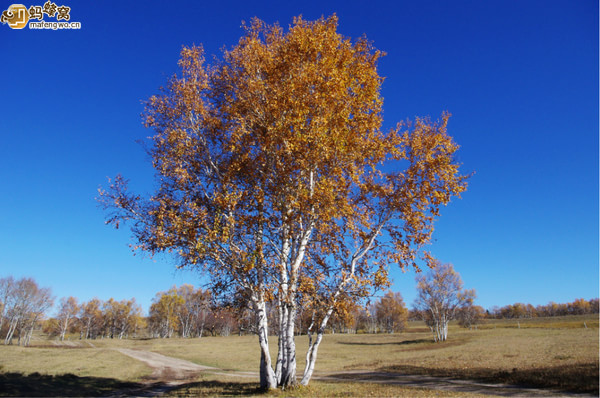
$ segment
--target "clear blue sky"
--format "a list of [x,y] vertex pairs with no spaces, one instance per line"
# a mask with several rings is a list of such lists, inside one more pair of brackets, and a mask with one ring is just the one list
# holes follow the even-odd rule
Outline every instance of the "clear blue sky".
[[[221,47],[234,45],[242,33],[241,22],[255,17],[287,26],[297,14],[311,20],[337,12],[341,33],[354,39],[364,34],[388,54],[380,63],[380,72],[386,79],[383,87],[385,126],[423,114],[437,118],[445,109],[452,113],[449,130],[461,146],[459,157],[465,172],[476,171],[465,194],[442,211],[431,250],[441,261],[453,263],[468,287],[478,290],[478,303],[486,308],[520,301],[536,305],[598,296],[599,275],[598,252],[598,136],[598,0],[563,1],[307,1],[131,2],[70,0],[71,20],[81,22],[81,30],[14,30],[0,25],[0,276],[34,277],[40,285],[51,287],[57,297],[76,295],[80,300],[136,297],[146,311],[155,293],[186,282],[197,285],[201,282],[194,273],[177,271],[168,257],[149,259],[130,253],[130,231],[104,226],[104,214],[96,205],[97,188],[119,172],[132,180],[133,189],[146,194],[152,190],[152,169],[142,147],[135,142],[152,134],[140,124],[141,101],[153,94],[175,70],[181,45],[203,44],[208,54],[219,54]],[[395,287],[410,305],[415,297],[414,273],[394,271]],[[42,0],[24,5],[44,5]],[[3,1],[2,11],[12,3]]]

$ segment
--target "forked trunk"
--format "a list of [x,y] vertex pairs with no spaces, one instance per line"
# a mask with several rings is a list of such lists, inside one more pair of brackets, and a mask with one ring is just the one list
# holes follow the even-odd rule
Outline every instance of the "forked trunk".
[[314,343],[312,341],[312,335],[313,334],[309,333],[309,348],[307,352],[306,359],[306,363],[302,379],[301,384],[305,386],[308,385],[314,371],[319,346],[323,336],[323,334],[321,330],[317,333],[317,337]]
[[[280,342],[279,346],[280,352],[278,356],[278,384],[283,388],[296,385],[297,381],[296,376],[296,351],[294,331],[297,312],[297,295],[299,270],[304,258],[315,223],[310,219],[306,229],[302,228],[299,234],[292,237],[288,228],[284,228],[284,236],[292,238],[284,240],[282,251],[286,260],[290,253],[292,259],[289,263],[284,261],[281,267],[281,288],[279,304],[280,310],[280,330],[279,334]],[[312,197],[314,189],[314,173],[310,170],[308,186]],[[285,213],[290,214],[289,207]],[[279,367],[279,360],[281,360],[281,367]]]
[[447,340],[448,326],[448,322],[444,320],[443,320],[436,322],[433,327],[432,330],[434,334],[434,338],[435,342],[440,342],[445,341]]
[[27,331],[26,337],[24,342],[24,346],[29,346],[33,332],[35,324],[35,322],[33,322],[30,327],[28,333]]
[[[311,331],[314,325],[314,319],[315,315],[313,312],[313,319],[308,329],[309,347],[306,356],[306,363],[301,383],[304,386],[308,385],[314,371],[315,365],[317,359],[318,349],[323,337],[324,332],[328,322],[333,312],[334,308],[333,304],[329,306],[329,307],[324,317],[319,326],[316,339],[313,343]],[[340,291],[339,289],[334,296],[334,303]],[[341,283],[340,288],[344,286]]]

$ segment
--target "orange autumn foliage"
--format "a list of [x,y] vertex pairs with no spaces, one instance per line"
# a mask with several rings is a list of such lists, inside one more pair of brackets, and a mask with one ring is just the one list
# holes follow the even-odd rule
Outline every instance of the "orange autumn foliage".
[[253,306],[260,324],[256,330],[266,330],[265,302],[276,302],[280,312],[280,352],[275,369],[271,369],[266,333],[258,334],[261,347],[261,384],[268,388],[276,378],[281,385],[296,383],[293,327],[298,305],[312,305],[322,312],[317,332],[323,329],[334,308],[342,301],[357,299],[389,285],[388,265],[412,266],[419,249],[429,242],[440,207],[465,190],[467,177],[460,175],[454,155],[458,147],[447,133],[449,114],[444,113],[437,123],[423,117],[383,132],[381,85],[384,79],[377,73],[377,63],[384,54],[363,37],[353,42],[337,32],[338,18],[334,16],[311,22],[297,17],[287,31],[254,18],[237,44],[211,65],[206,64],[201,46],[187,47],[181,51],[180,74],[171,78],[161,94],[149,98],[144,116],[145,125],[155,131],[149,152],[157,174],[158,190],[147,200],[128,192],[126,180],[118,176],[107,191],[101,191],[103,203],[112,211],[107,222],[132,221],[137,249],[153,253],[168,251],[176,254],[181,267],[197,268],[210,276],[212,292],[240,292]]

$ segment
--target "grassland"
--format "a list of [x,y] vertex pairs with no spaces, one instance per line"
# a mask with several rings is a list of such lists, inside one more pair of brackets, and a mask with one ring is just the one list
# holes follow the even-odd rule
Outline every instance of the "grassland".
[[263,392],[258,389],[256,382],[245,381],[238,378],[219,376],[208,374],[200,377],[198,381],[181,386],[168,392],[167,396],[178,397],[200,397],[241,396],[284,397],[408,397],[412,398],[431,397],[480,397],[481,395],[469,393],[428,389],[422,388],[372,383],[352,382],[323,382],[316,380],[311,381],[310,385],[306,387],[300,387],[284,391],[278,390]]
[[[343,375],[348,371],[366,370],[391,373],[418,374],[499,382],[598,394],[598,355],[599,349],[598,320],[597,316],[586,316],[513,321],[492,321],[473,330],[451,327],[448,342],[434,344],[428,330],[418,323],[410,324],[406,332],[399,334],[338,334],[326,335],[320,348],[315,375],[333,374],[349,379],[344,384],[314,380],[308,388],[289,392],[271,392],[275,396],[370,396],[431,396],[431,390],[415,389],[396,386],[353,382],[353,375]],[[135,389],[138,384],[149,379],[152,370],[141,363],[120,354],[114,348],[130,348],[151,351],[209,366],[235,371],[257,371],[259,354],[255,335],[191,339],[94,340],[92,345],[76,342],[77,348],[58,348],[43,340],[36,341],[34,347],[28,348],[0,346],[0,370],[4,373],[0,379],[0,393],[16,390],[5,388],[10,381],[17,386],[20,380],[30,382],[32,373],[41,383],[42,377],[53,378],[57,385],[72,385],[75,392],[79,380],[84,387],[77,395],[105,395],[105,391],[95,387],[106,385],[118,390]],[[253,395],[259,393],[253,380],[242,380],[219,375],[205,374],[172,392],[177,395]],[[299,336],[296,341],[298,352],[298,369],[302,371],[304,364],[303,350],[309,345],[306,336]],[[457,393],[435,392],[435,396],[457,396]],[[271,342],[275,356],[276,337]],[[70,380],[63,380],[61,375],[69,375]],[[50,389],[52,380],[45,380]],[[66,389],[61,395],[70,395]],[[37,395],[33,392],[19,395]]]
[[[110,349],[98,349],[85,345],[80,347],[56,346],[36,346],[30,347],[0,346],[0,369],[5,372],[17,372],[25,374],[36,373],[47,375],[56,375],[71,374],[83,377],[115,378],[126,381],[138,381],[150,375],[151,370],[141,363]],[[117,374],[114,370],[119,369]]]

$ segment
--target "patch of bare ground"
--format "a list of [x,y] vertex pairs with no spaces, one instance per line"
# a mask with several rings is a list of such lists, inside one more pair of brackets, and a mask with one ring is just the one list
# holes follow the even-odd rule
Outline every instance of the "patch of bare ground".
[[215,368],[199,365],[192,362],[148,351],[120,348],[114,349],[122,354],[140,361],[153,369],[152,374],[144,378],[144,382],[141,387],[130,389],[117,391],[112,395],[115,397],[138,396],[150,397],[162,395],[178,387],[196,380],[201,371],[210,370],[218,370]]
[[189,361],[183,360],[148,351],[137,350],[122,348],[118,348],[117,351],[132,358],[136,359],[144,363],[153,369],[153,373],[146,379],[153,381],[166,381],[170,382],[179,381],[188,381],[194,379],[202,370],[219,370],[212,367],[199,365]]

